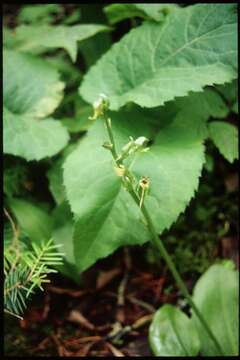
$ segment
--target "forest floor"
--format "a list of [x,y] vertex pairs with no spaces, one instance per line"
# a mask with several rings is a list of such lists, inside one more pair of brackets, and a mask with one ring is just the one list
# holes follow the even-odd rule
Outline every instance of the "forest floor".
[[[162,259],[158,259],[148,244],[141,247],[134,247],[121,249],[106,259],[100,261],[82,275],[78,285],[59,274],[53,277],[50,284],[46,286],[44,292],[39,292],[32,298],[23,320],[5,317],[5,356],[91,356],[95,357],[110,356],[151,356],[148,341],[148,328],[155,310],[165,303],[171,303],[187,310],[186,304],[169,273]],[[238,267],[237,228],[237,202],[238,178],[235,167],[219,161],[212,172],[204,170],[199,191],[185,213],[170,230],[162,234],[162,238],[187,284],[190,292],[198,278],[212,263],[222,258],[232,259]]]

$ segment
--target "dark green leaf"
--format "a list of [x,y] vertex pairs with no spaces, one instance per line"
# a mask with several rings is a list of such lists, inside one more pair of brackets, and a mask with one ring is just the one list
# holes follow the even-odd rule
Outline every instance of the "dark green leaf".
[[[223,351],[225,356],[234,356],[238,355],[239,346],[238,343],[239,339],[238,308],[238,285],[238,276],[237,272],[227,266],[217,264],[210,267],[201,277],[198,281],[194,289],[193,295],[193,299],[216,337]],[[193,314],[193,320],[198,330],[201,343],[201,354],[204,356],[215,356],[222,355],[217,353],[214,344],[202,326],[194,313]]]
[[222,155],[230,162],[232,162],[236,159],[238,158],[238,133],[237,129],[234,125],[224,122],[214,121],[209,124],[209,129],[210,137],[219,150]]
[[150,345],[155,356],[171,356],[182,356],[184,357],[195,356],[199,353],[200,347],[200,343],[197,331],[192,321],[179,309],[171,305],[163,305],[155,314],[149,330],[149,337]]
[[[95,262],[99,258],[107,256],[120,246],[128,244],[141,244],[150,239],[145,225],[140,221],[141,217],[140,211],[133,202],[129,194],[122,188],[120,178],[116,176],[112,159],[110,153],[101,146],[107,138],[107,134],[101,120],[97,120],[75,151],[69,156],[64,164],[64,181],[67,195],[72,211],[78,216],[74,234],[75,260],[80,270],[84,270]],[[131,165],[137,181],[143,176],[149,176],[151,182],[149,195],[146,199],[146,205],[150,212],[158,233],[170,226],[185,208],[198,186],[198,180],[204,160],[204,153],[202,144],[203,134],[202,118],[195,118],[196,127],[191,125],[192,121],[191,113],[184,112],[175,118],[174,122],[162,129],[156,137],[154,144],[146,154],[139,155]],[[149,127],[147,119],[144,115],[137,111],[126,111],[113,115],[113,131],[118,150],[129,141],[129,136],[137,137],[144,136],[153,139],[153,130]]]

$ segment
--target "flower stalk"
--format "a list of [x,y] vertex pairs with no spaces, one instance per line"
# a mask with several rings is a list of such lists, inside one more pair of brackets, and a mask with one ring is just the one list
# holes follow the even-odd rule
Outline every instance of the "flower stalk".
[[139,208],[143,215],[149,231],[151,235],[151,241],[154,247],[160,252],[173,276],[181,292],[184,296],[195,313],[207,333],[212,340],[219,354],[223,355],[223,352],[219,343],[203,316],[192,299],[192,298],[172,259],[165,247],[161,239],[160,239],[153,223],[150,215],[144,203],[144,199],[146,195],[146,190],[148,190],[150,181],[148,178],[144,177],[140,180],[139,185],[142,191],[141,193],[135,189],[134,176],[128,168],[124,165],[122,156],[117,154],[116,146],[112,130],[111,119],[107,116],[108,102],[106,98],[102,98],[101,110],[104,109],[99,117],[103,117],[109,138],[108,146],[103,146],[107,149],[110,150],[116,165],[115,168],[120,170],[115,173],[119,176],[121,176],[123,184]]

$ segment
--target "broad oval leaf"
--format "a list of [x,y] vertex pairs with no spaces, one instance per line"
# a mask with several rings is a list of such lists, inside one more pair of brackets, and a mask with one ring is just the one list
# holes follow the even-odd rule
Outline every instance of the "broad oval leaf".
[[151,348],[155,356],[195,356],[199,353],[200,347],[200,342],[197,331],[192,321],[179,309],[171,305],[163,305],[155,314],[149,330],[149,339]]
[[238,132],[237,127],[233,125],[225,122],[215,121],[214,121],[209,124],[209,131],[210,137],[220,152],[228,161],[232,163],[235,159],[238,159]]
[[22,157],[29,161],[34,160],[38,160],[55,155],[57,153],[67,144],[69,137],[67,130],[63,127],[59,121],[52,119],[35,119],[27,114],[18,115],[11,112],[4,108],[3,117],[4,128],[3,129],[3,147],[4,153]]
[[[206,320],[209,326],[215,335],[223,351],[225,356],[238,355],[239,345],[239,323],[238,304],[239,288],[237,272],[221,264],[215,264],[208,269],[201,277],[198,281],[194,289],[193,295],[193,299],[202,314]],[[214,344],[210,338],[194,313],[192,314],[193,321],[198,330],[201,343],[201,354],[204,356],[216,356],[221,354],[217,353]]]
[[56,26],[46,25],[22,25],[17,28],[15,36],[18,42],[17,50],[26,52],[30,51],[31,52],[39,51],[57,48],[62,48],[66,50],[70,56],[73,62],[75,62],[77,58],[77,42],[82,41],[86,39],[91,37],[100,32],[110,30],[107,26],[103,25],[93,24],[84,24],[80,25],[68,26],[60,25]]
[[115,110],[129,102],[134,102],[144,107],[153,107],[161,105],[178,96],[184,96],[190,91],[201,91],[204,86],[228,82],[237,77],[237,45],[236,4],[198,4],[196,5],[177,9],[170,14],[163,23],[146,22],[141,26],[132,30],[106,53],[89,72],[85,77],[80,89],[81,96],[88,102],[93,103],[102,92],[109,97],[111,109]]
[[[90,266],[97,260],[110,254],[120,246],[128,244],[141,244],[149,239],[147,228],[141,220],[141,212],[127,192],[121,186],[120,179],[116,176],[110,152],[100,146],[108,137],[101,120],[98,120],[89,131],[85,139],[80,143],[78,148],[69,156],[64,164],[64,182],[68,199],[72,210],[76,215],[77,220],[74,234],[75,258],[80,270],[84,270]],[[160,130],[151,149],[144,155],[139,155],[133,162],[131,167],[138,181],[143,176],[149,176],[151,182],[150,193],[146,200],[146,205],[159,232],[169,227],[186,207],[198,185],[198,180],[204,160],[204,152],[202,144],[202,130],[198,134],[199,128],[191,127],[191,114],[188,114],[188,122],[186,122],[186,112],[182,116],[176,118],[174,122]],[[153,132],[138,112],[126,111],[113,116],[113,132],[116,139],[118,150],[129,141],[129,136],[135,138],[142,136],[153,139]]]
[[57,70],[46,61],[43,60],[29,54],[18,53],[18,52],[11,50],[3,50],[3,104],[12,112],[18,114],[28,113],[30,115],[37,117],[45,117],[54,111],[62,99],[63,93],[64,83],[59,80],[60,75]]

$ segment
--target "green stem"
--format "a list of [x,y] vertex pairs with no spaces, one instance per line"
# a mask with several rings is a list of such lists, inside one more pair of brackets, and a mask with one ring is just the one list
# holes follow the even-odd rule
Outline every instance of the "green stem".
[[111,127],[111,119],[104,116],[104,119],[107,130],[111,145],[111,149],[110,150],[115,161],[117,165],[120,165],[121,161],[119,160],[118,159],[118,155],[117,155],[115,143]]
[[[205,320],[201,313],[198,309],[191,297],[185,284],[175,266],[175,265],[165,247],[162,241],[159,237],[156,231],[151,218],[144,204],[141,209],[141,210],[147,223],[150,232],[152,236],[152,241],[153,245],[157,248],[164,259],[170,270],[180,290],[187,300],[189,304],[192,308],[205,329],[210,337],[214,343],[216,348],[222,356],[223,352],[219,343],[212,331]],[[139,204],[139,200],[135,192],[131,194],[136,203]]]
[[[150,215],[144,204],[140,209],[146,221],[149,231],[152,236],[151,240],[154,246],[160,253],[164,259],[170,270],[180,290],[187,300],[190,306],[191,306],[202,325],[214,343],[216,348],[221,355],[225,355],[224,354],[218,341],[210,328],[201,313],[198,309],[193,300],[185,284],[176,268],[174,263],[171,258],[163,243],[159,237],[156,231]],[[107,129],[110,141],[112,146],[110,150],[112,154],[113,158],[118,166],[124,164],[118,157],[115,144],[111,126],[111,122],[108,118],[104,117],[105,122]],[[130,184],[131,187],[128,191],[137,205],[139,207],[140,199],[134,188],[133,183]],[[127,173],[131,175],[131,172],[127,168]]]

